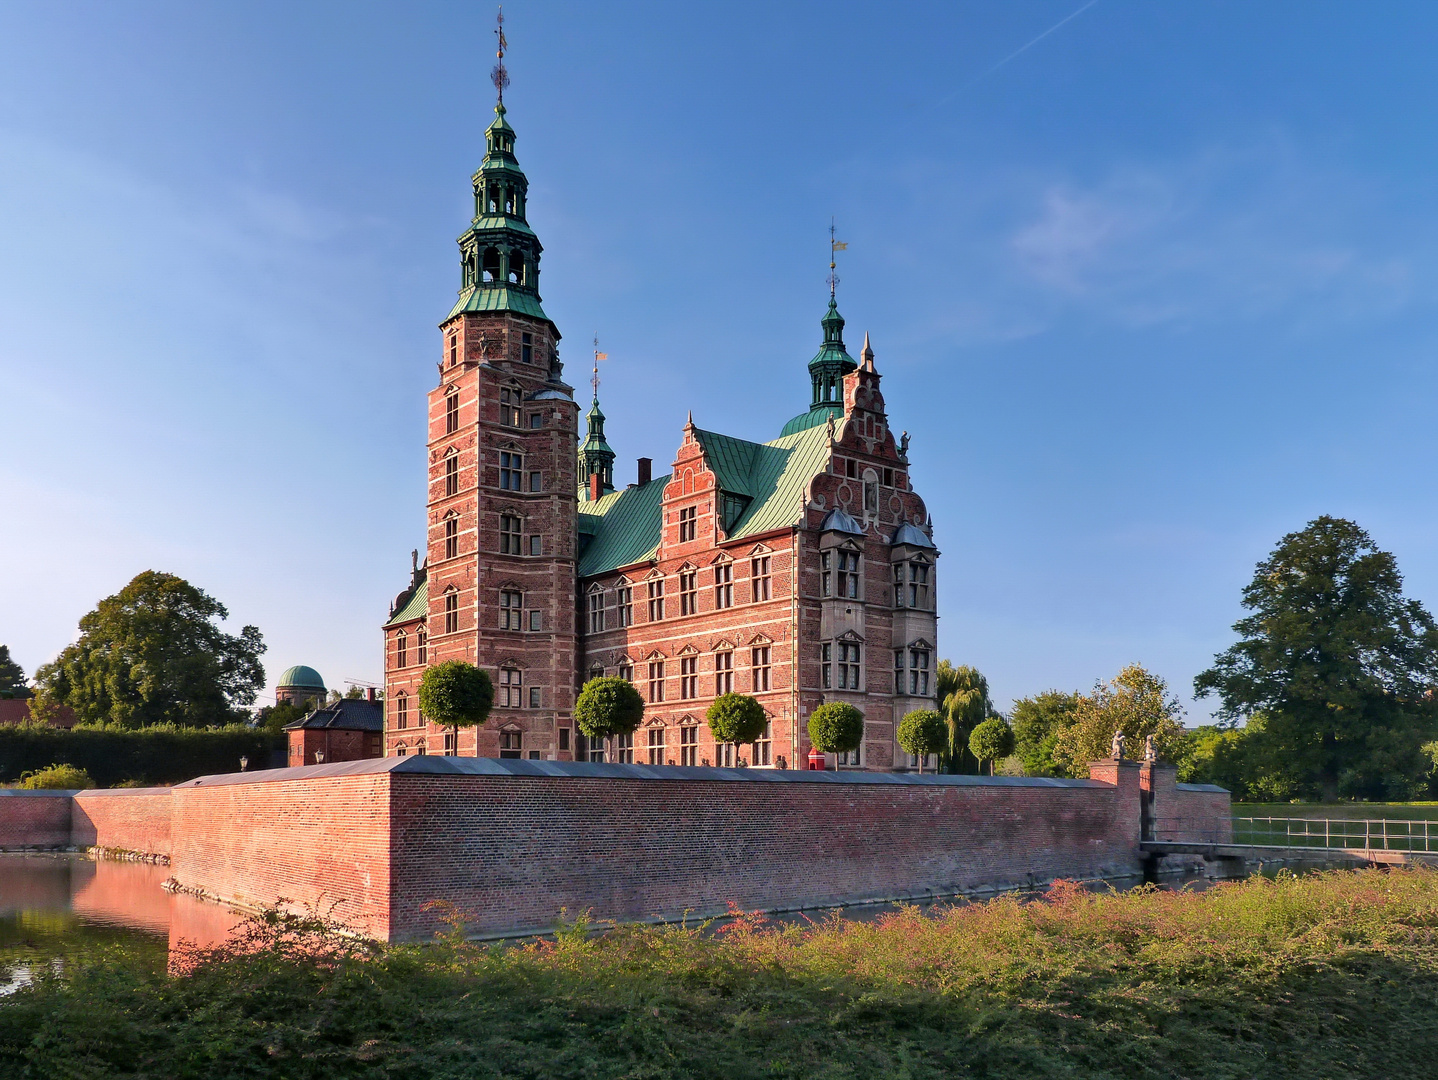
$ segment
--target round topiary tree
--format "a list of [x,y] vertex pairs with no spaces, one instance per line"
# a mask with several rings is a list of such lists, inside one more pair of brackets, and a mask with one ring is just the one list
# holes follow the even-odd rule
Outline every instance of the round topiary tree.
[[487,719],[493,706],[495,695],[493,681],[487,672],[465,661],[453,660],[440,663],[426,669],[422,677],[418,692],[419,706],[424,716],[435,723],[451,727],[455,734],[455,750],[458,754],[458,728],[482,725]]
[[947,748],[949,736],[948,724],[939,712],[929,709],[909,711],[903,718],[898,728],[897,739],[901,747],[919,760],[919,772],[923,773],[923,761],[929,754],[940,755]]
[[858,749],[862,743],[864,730],[864,716],[856,707],[844,702],[830,702],[816,708],[811,715],[808,724],[808,731],[812,745],[824,753],[845,753]]
[[578,729],[589,739],[606,740],[613,736],[632,733],[643,720],[645,704],[637,689],[626,679],[615,677],[600,677],[589,680],[583,687],[576,702],[573,715]]
[[727,693],[716,698],[707,711],[706,717],[711,731],[716,742],[737,744],[754,742],[763,734],[768,720],[761,705],[754,697],[739,693]]
[[969,749],[979,761],[981,766],[987,760],[990,764],[990,774],[993,775],[997,759],[1012,754],[1014,747],[1014,734],[1006,721],[998,716],[979,723],[971,732],[969,740]]

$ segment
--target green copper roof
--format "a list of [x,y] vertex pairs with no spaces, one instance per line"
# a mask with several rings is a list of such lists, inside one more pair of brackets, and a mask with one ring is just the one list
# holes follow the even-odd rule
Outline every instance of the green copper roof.
[[446,321],[463,312],[509,311],[549,321],[548,317],[541,307],[539,299],[535,294],[518,288],[512,289],[504,285],[480,285],[465,291],[447,316]]
[[276,687],[291,687],[324,690],[325,684],[322,678],[315,669],[304,665],[296,665],[288,668],[282,673],[276,683]]
[[408,600],[386,623],[386,627],[427,617],[428,610],[428,590],[426,577],[418,586]]
[[843,418],[843,412],[842,407],[834,405],[816,407],[810,411],[798,415],[787,422],[781,432],[781,436],[787,436],[810,428],[827,426],[828,417],[833,416],[836,423]]
[[[809,481],[826,468],[828,455],[827,431],[822,425],[787,434],[767,443],[755,443],[715,433],[695,430],[710,466],[716,472],[721,490],[748,497],[751,502],[727,534],[731,541],[798,524]],[[666,475],[646,485],[614,493],[579,507],[580,534],[592,537],[580,556],[578,569],[580,576],[593,576],[648,560],[657,553],[660,538],[663,488],[669,480]]]
[[526,222],[515,216],[507,214],[483,214],[473,220],[470,228],[465,231],[461,238],[471,230],[481,231],[486,230],[506,230],[518,232],[530,236],[535,236],[534,232]]

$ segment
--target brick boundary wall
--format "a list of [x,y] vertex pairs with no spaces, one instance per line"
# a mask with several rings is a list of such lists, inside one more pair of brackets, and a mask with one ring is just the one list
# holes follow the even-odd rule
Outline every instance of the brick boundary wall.
[[170,856],[173,809],[172,788],[124,788],[80,791],[72,799],[70,844],[80,847],[100,847],[110,850]]
[[63,848],[71,845],[71,809],[73,792],[66,790],[22,790],[0,789],[0,850],[19,850],[37,848]]
[[1145,835],[1159,841],[1221,843],[1232,843],[1231,794],[1220,786],[1202,784],[1183,784],[1176,781],[1176,766],[1144,763],[1139,768],[1140,786],[1147,801]]

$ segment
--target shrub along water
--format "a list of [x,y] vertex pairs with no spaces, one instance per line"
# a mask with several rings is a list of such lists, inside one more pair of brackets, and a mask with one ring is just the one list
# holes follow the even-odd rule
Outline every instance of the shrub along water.
[[0,783],[16,782],[24,773],[62,763],[84,771],[101,787],[111,787],[126,781],[154,784],[174,784],[205,774],[238,772],[241,756],[248,757],[252,768],[265,768],[271,751],[284,745],[283,739],[265,731],[240,725],[206,729],[161,725],[135,730],[107,727],[78,727],[70,731],[41,725],[0,726]]
[[775,928],[743,913],[725,927],[622,927],[594,937],[581,921],[549,941],[510,947],[466,944],[459,933],[431,945],[372,946],[316,925],[270,916],[230,948],[183,955],[168,975],[151,960],[78,955],[0,1004],[0,1075],[70,1076],[497,1077],[907,1077],[1428,1077],[1438,1050],[1438,873],[1416,869],[1255,878],[1205,892],[1096,894],[1062,883],[1038,903],[1012,897],[925,914],[909,908],[870,924],[834,920]]

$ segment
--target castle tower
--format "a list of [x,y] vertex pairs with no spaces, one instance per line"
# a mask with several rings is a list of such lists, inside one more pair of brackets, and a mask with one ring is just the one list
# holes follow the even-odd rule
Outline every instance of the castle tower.
[[[605,418],[596,396],[586,416],[587,434],[579,449],[578,473],[581,489],[579,495],[582,502],[614,491],[613,468],[615,453],[605,439],[604,424]],[[597,476],[597,492],[595,486]]]

